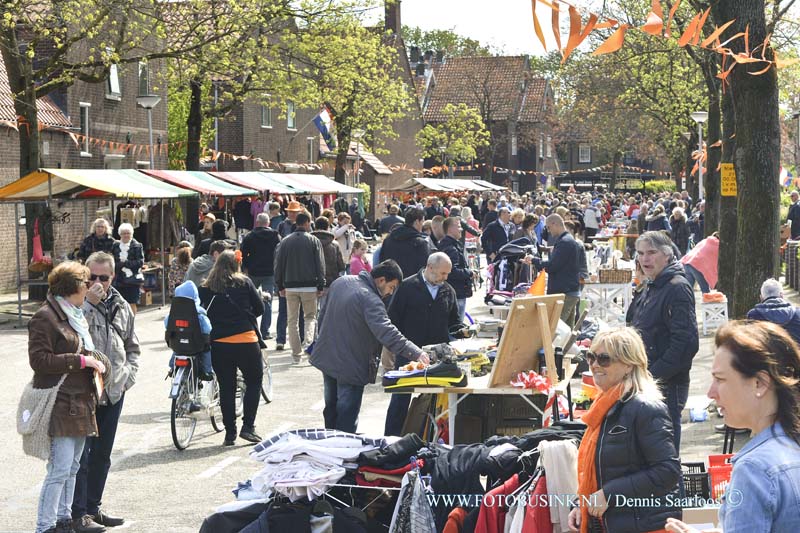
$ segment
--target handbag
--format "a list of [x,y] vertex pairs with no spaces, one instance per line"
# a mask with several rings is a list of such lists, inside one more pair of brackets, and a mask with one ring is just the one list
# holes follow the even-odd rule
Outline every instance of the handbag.
[[17,431],[22,437],[24,454],[44,460],[49,458],[51,446],[51,438],[49,434],[50,421],[58,392],[68,374],[64,374],[54,387],[42,389],[33,388],[33,379],[25,386],[18,405],[16,421]]
[[123,276],[120,282],[122,285],[131,286],[141,286],[144,284],[145,280],[144,276],[141,272],[137,272],[137,273],[130,276],[125,276],[123,270]]

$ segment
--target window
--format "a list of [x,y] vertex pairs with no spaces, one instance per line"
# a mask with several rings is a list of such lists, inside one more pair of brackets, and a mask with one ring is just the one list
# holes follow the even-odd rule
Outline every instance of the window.
[[287,103],[287,129],[296,129],[296,124],[295,105],[293,101],[289,100]]
[[107,81],[106,94],[106,99],[121,100],[121,92],[118,71],[118,67],[116,64],[112,64],[109,69],[109,73]]
[[512,134],[511,139],[511,154],[512,156],[516,156],[518,151],[518,147],[517,142],[518,144],[517,136],[516,134]]
[[81,102],[79,103],[80,109],[80,135],[82,136],[80,140],[81,146],[81,157],[91,157],[89,150],[90,143],[89,138],[90,129],[89,128],[89,112],[91,107],[91,103]]
[[267,105],[261,104],[261,128],[272,128],[272,109]]
[[539,158],[542,159],[544,158],[544,136],[540,134],[539,145]]
[[591,146],[586,143],[580,143],[579,146],[579,156],[578,163],[591,163]]
[[150,94],[149,73],[149,68],[148,63],[144,61],[140,61],[138,65],[138,78],[139,84],[138,91],[138,95],[141,96]]
[[316,137],[307,137],[307,155],[309,163],[314,163],[315,146],[316,146],[318,141]]
[[546,143],[546,156],[547,158],[551,158],[553,157],[552,152],[552,140],[551,136],[547,136]]

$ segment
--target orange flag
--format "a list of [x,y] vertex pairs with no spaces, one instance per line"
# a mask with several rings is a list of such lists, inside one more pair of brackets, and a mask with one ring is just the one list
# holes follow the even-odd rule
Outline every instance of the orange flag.
[[557,3],[553,3],[553,7],[551,15],[552,25],[553,32],[557,47],[557,50],[561,50],[561,43],[559,21],[559,14],[560,16],[559,8]]
[[735,22],[735,19],[726,23],[719,27],[711,34],[705,39],[701,42],[700,46],[705,48],[719,38],[724,31],[732,24]]
[[676,0],[675,4],[674,4],[670,10],[665,30],[665,35],[668,39],[671,35],[671,23],[673,19],[675,13],[680,5],[681,0]]
[[681,36],[678,41],[678,46],[682,47],[688,45],[697,33],[698,31],[698,24],[702,13],[697,13],[687,26],[684,32]]
[[615,32],[592,53],[592,55],[601,55],[615,52],[621,48],[624,42],[624,38],[629,26],[628,24],[622,24]]
[[648,16],[645,24],[641,29],[646,33],[656,36],[660,36],[663,28],[663,12],[659,0],[653,0],[652,5],[652,11]]
[[532,10],[533,20],[535,32],[541,43],[546,52],[547,48],[543,32],[538,20],[535,9],[538,0],[532,0]]
[[[583,40],[581,30],[581,19],[580,15],[575,7],[571,6],[569,8],[570,24],[570,34],[562,59],[561,64],[563,64],[572,52]],[[587,27],[591,31],[590,25],[593,26],[597,19],[597,15],[591,14]]]

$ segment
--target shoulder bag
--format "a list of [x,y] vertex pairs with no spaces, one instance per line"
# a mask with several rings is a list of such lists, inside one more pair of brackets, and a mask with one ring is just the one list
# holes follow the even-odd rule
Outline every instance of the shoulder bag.
[[49,434],[50,421],[58,392],[68,374],[64,374],[56,385],[50,388],[40,389],[33,387],[33,379],[25,386],[18,405],[16,420],[17,432],[22,436],[24,454],[44,460],[49,458],[51,446],[51,438]]

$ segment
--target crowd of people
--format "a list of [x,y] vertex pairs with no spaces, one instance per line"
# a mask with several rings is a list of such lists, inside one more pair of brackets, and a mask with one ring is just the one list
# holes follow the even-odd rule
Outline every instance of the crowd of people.
[[[694,284],[706,293],[716,285],[717,235],[704,236],[703,202],[694,202],[686,192],[656,194],[547,192],[525,194],[499,193],[396,198],[385,206],[385,215],[371,225],[360,211],[325,209],[316,217],[300,201],[268,202],[240,243],[229,237],[227,223],[204,211],[195,244],[181,241],[167,271],[171,295],[195,299],[210,323],[210,368],[204,369],[204,379],[218,379],[226,447],[240,438],[255,443],[262,441],[255,428],[263,369],[261,351],[272,338],[278,351],[289,345],[294,364],[306,360],[323,374],[324,428],[356,433],[365,385],[375,382],[379,364],[393,370],[413,361],[430,362],[422,347],[465,336],[466,306],[480,273],[468,259],[470,252],[492,265],[509,242],[525,242],[537,250],[523,261],[548,273],[547,292],[565,294],[562,320],[572,325],[587,275],[585,251],[612,220],[625,219],[640,280],[626,317],[627,326],[597,334],[586,357],[600,394],[583,420],[588,427],[579,451],[579,495],[586,496],[569,515],[574,531],[688,531],[675,508],[659,504],[642,509],[614,505],[613,496],[638,497],[680,495],[681,413],[687,401],[693,360],[699,349]],[[31,320],[29,354],[36,389],[59,387],[48,432],[47,473],[40,497],[36,532],[72,531],[97,533],[125,522],[100,507],[125,392],[135,383],[140,349],[134,326],[145,254],[126,223],[118,227],[119,242],[110,237],[109,223],[99,218],[79,249],[78,262],[63,262],[50,272],[48,300]],[[732,322],[717,331],[710,395],[723,410],[726,425],[751,430],[754,437],[735,458],[731,486],[753,496],[744,507],[723,506],[720,513],[725,530],[788,531],[800,529],[798,514],[790,512],[800,481],[800,394],[800,312],[784,299],[779,281],[767,280],[762,288],[762,301],[747,317],[758,322]],[[393,394],[386,414],[385,435],[401,435],[410,400],[409,394]],[[242,427],[238,429],[235,405],[237,370],[245,381]],[[369,261],[367,239],[377,234],[380,240]],[[272,329],[272,301],[278,297],[277,327]]]

